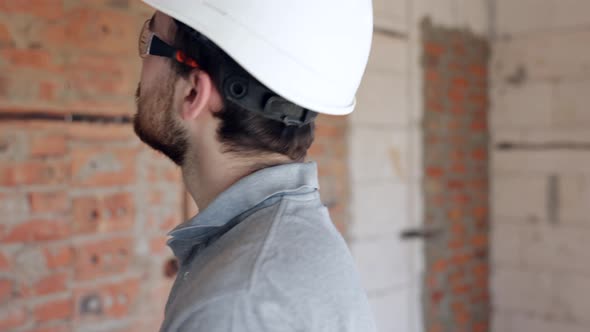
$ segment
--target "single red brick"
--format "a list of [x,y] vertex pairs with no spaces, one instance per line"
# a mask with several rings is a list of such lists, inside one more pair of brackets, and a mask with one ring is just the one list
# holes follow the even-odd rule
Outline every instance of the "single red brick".
[[424,46],[425,53],[431,56],[436,57],[440,56],[441,55],[445,52],[445,50],[444,46],[438,43],[434,42],[426,42]]
[[446,260],[442,259],[439,259],[435,261],[432,266],[432,272],[435,273],[440,273],[445,272],[448,266],[448,262]]
[[471,244],[475,247],[486,247],[488,244],[489,243],[488,236],[487,234],[480,234],[473,236],[471,239]]
[[427,174],[427,176],[434,178],[439,178],[443,176],[444,175],[444,171],[442,168],[438,167],[428,167],[426,172]]
[[449,218],[452,219],[458,220],[458,222],[453,222],[451,225],[450,229],[453,236],[461,238],[465,235],[466,231],[466,226],[461,222],[460,222],[462,215],[461,211],[459,210],[452,210],[459,213],[459,217],[457,218]]
[[454,239],[449,242],[449,248],[453,250],[457,250],[465,247],[465,242],[461,239]]
[[137,148],[131,148],[106,149],[102,147],[90,148],[76,148],[72,150],[72,176],[73,184],[79,186],[110,186],[132,184],[136,181],[136,168],[135,163],[137,159]]
[[46,1],[0,1],[0,12],[10,15],[21,14],[25,14],[38,19],[57,19],[63,16],[64,12],[64,8],[62,2]]
[[76,280],[82,280],[95,279],[95,278],[112,274],[118,274],[128,269],[132,258],[133,243],[134,241],[132,237],[118,237],[105,240],[83,243],[79,244],[75,251],[75,264]]
[[453,45],[453,47],[452,47],[454,55],[460,57],[465,55],[466,54],[466,50],[465,45],[461,44],[462,45]]
[[[465,108],[460,105],[455,105],[451,108],[451,112],[456,115],[463,115],[467,113]],[[456,130],[460,128],[462,126],[454,126],[454,128],[452,129]]]
[[458,231],[459,229],[457,228],[460,222],[463,220],[464,214],[462,210],[458,208],[454,208],[456,209],[451,209],[447,214],[448,218],[452,221],[454,221],[453,226],[454,224],[454,228],[451,229],[454,231]]
[[[482,107],[487,107],[489,103],[489,99],[487,95],[485,94],[473,94],[469,96],[469,101],[473,104]],[[476,117],[478,116],[474,114]]]
[[133,226],[135,219],[135,211],[133,193],[124,192],[103,196],[86,196],[74,198],[73,203],[73,212],[74,220],[73,227],[75,233],[92,233],[130,230]]
[[473,65],[469,67],[469,71],[472,75],[480,77],[487,77],[488,71],[486,66],[480,65]]
[[443,294],[441,291],[434,291],[431,296],[431,299],[434,305],[438,305],[441,301],[444,295]]
[[10,48],[0,51],[3,59],[13,68],[26,68],[46,70],[50,72],[55,72],[57,67],[52,60],[52,53],[47,50],[41,49],[22,49]]
[[465,312],[467,311],[467,307],[466,306],[463,302],[455,301],[451,304],[451,308],[454,314],[455,313]]
[[474,266],[473,271],[474,275],[478,277],[480,277],[485,276],[485,277],[489,276],[489,265],[486,263],[478,263],[478,264]]
[[9,306],[4,309],[0,311],[0,331],[9,331],[17,328],[23,326],[26,322],[26,312],[24,309],[17,306]]
[[67,273],[61,272],[63,273],[57,273],[46,277],[41,279],[33,286],[34,292],[38,295],[46,295],[61,292],[67,290],[67,283],[69,278]]
[[487,129],[487,122],[485,121],[475,121],[471,123],[471,128],[473,132],[485,132]]
[[474,275],[474,280],[473,284],[476,289],[485,289],[489,288],[489,275],[487,274],[480,274],[475,276]]
[[456,62],[451,62],[448,66],[448,67],[454,75],[455,74],[460,75],[464,75],[468,74],[467,71],[467,67],[463,64]]
[[13,43],[13,38],[6,24],[0,24],[0,45],[9,45]]
[[430,111],[439,113],[443,112],[444,109],[443,104],[437,101],[427,101],[426,105],[427,111]]
[[55,192],[33,192],[28,194],[29,201],[32,213],[46,213],[50,212],[55,213],[62,213],[68,210],[69,204],[69,199],[67,193],[64,191],[59,191]]
[[442,325],[438,323],[435,323],[428,327],[428,332],[443,332],[444,330],[444,329]]
[[66,221],[60,220],[31,220],[15,226],[7,232],[7,234],[3,237],[3,241],[7,243],[21,242],[24,243],[38,241],[56,240],[65,238],[70,235],[70,225]]
[[157,255],[166,253],[167,254],[171,253],[170,252],[167,248],[166,242],[168,237],[164,236],[154,236],[150,241],[150,250],[153,254],[157,254]]
[[470,285],[466,284],[461,284],[453,286],[452,287],[452,291],[454,295],[458,295],[465,294],[470,292],[472,288]]
[[483,148],[481,148],[473,150],[472,155],[473,159],[480,161],[484,161],[488,159],[488,154],[487,149]]
[[34,157],[61,156],[65,155],[67,148],[66,139],[66,135],[62,133],[49,133],[51,134],[40,135],[36,135],[31,138],[30,149],[30,154]]
[[470,196],[463,194],[458,194],[453,196],[453,202],[460,206],[464,205],[470,202]]
[[316,128],[316,132],[315,130],[316,137],[334,138],[343,137],[345,134],[345,128],[338,126],[326,124],[325,123],[320,125],[319,124]]
[[474,323],[472,332],[488,332],[489,330],[489,323],[487,322],[477,322],[475,323]]
[[14,287],[14,282],[11,280],[4,279],[0,279],[0,303],[4,303],[11,298],[13,293]]
[[465,88],[469,86],[467,79],[466,79],[463,77],[456,77],[452,79],[452,83],[453,85],[461,88]]
[[[6,256],[6,255],[0,252],[0,270],[9,270],[11,266],[9,259]],[[0,234],[2,234],[1,231]]]
[[50,248],[46,248],[44,252],[46,260],[47,266],[50,269],[55,269],[65,267],[70,265],[73,259],[73,249],[68,246],[61,246],[63,247]]
[[[108,283],[76,290],[75,294],[77,306],[77,315],[83,318],[90,318],[100,314],[101,315],[110,318],[119,318],[126,317],[133,309],[137,304],[139,292],[139,286],[141,282],[139,278],[134,278],[112,283]],[[97,306],[101,309],[100,311],[93,307],[87,305],[91,302],[95,302]]]
[[[101,9],[83,6],[78,6],[71,9],[59,20],[58,24],[49,25],[43,32],[42,39],[52,45],[60,45],[65,48],[74,48],[81,53],[89,53],[98,52],[102,54],[131,56],[131,51],[128,46],[137,41],[137,20],[134,14],[106,9]],[[113,57],[113,61],[118,60]]]
[[58,86],[55,82],[47,81],[42,81],[40,82],[39,83],[39,92],[38,96],[40,100],[45,101],[54,101],[56,97],[56,90],[58,90]]
[[448,183],[447,187],[452,190],[457,190],[465,188],[465,184],[464,181],[460,180],[449,180]]
[[466,275],[463,269],[457,269],[448,275],[448,280],[451,286],[456,286],[464,284],[466,280]]
[[466,94],[465,89],[455,87],[449,91],[448,96],[450,99],[452,101],[456,103],[460,103],[466,100]]
[[53,300],[37,306],[34,308],[33,313],[36,321],[41,323],[51,321],[58,320],[62,320],[71,319],[73,312],[73,302],[71,298],[65,298],[67,299]]
[[451,171],[455,173],[459,173],[462,174],[466,173],[467,169],[465,165],[465,164],[460,163],[456,163],[451,166]]
[[0,185],[6,186],[23,185],[38,185],[59,184],[64,183],[69,176],[69,164],[63,161],[44,161],[38,160],[36,161],[31,161],[12,163],[5,163],[0,165]]
[[438,70],[430,68],[427,68],[425,71],[425,75],[426,81],[434,82],[438,82],[440,79],[440,73]]
[[471,260],[472,259],[472,255],[468,254],[458,254],[460,253],[453,255],[451,258],[451,264],[457,266],[461,266],[465,264]]
[[[463,326],[468,324],[471,318],[469,314],[465,312],[463,312],[455,315],[454,316],[455,321],[459,326]],[[468,331],[462,330],[455,330],[458,332],[466,332]]]
[[488,215],[488,210],[487,206],[478,206],[473,209],[473,216],[478,219],[486,218]]

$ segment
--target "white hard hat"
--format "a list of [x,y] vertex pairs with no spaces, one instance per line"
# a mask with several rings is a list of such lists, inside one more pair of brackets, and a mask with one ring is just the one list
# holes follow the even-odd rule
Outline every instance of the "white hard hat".
[[355,106],[355,96],[367,63],[372,39],[373,23],[371,0],[142,0],[154,8],[180,21],[209,38],[255,78],[275,93],[300,106],[319,113],[342,115],[352,112]]

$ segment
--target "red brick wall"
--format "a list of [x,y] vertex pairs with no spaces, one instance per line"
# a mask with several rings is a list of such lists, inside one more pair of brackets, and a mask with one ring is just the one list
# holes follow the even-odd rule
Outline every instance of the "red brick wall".
[[430,332],[448,332],[455,331],[484,332],[489,331],[489,271],[488,154],[488,71],[489,43],[465,30],[453,30],[434,26],[427,19],[422,26],[423,37],[424,125],[424,195],[426,223],[429,228],[439,229],[440,233],[427,241],[425,246],[426,272],[424,303],[426,330]]
[[[170,251],[165,245],[165,233],[185,218],[184,192],[178,170],[168,161],[141,144],[128,124],[82,123],[78,122],[6,120],[7,114],[22,115],[26,113],[79,114],[131,116],[135,109],[133,96],[139,73],[139,60],[136,54],[136,38],[140,25],[153,11],[135,1],[116,0],[56,1],[31,0],[27,1],[0,1],[0,331],[86,331],[94,327],[104,331],[154,331],[158,328],[173,275],[169,274]],[[339,228],[344,232],[347,219],[348,193],[346,135],[346,118],[321,117],[311,158],[320,162],[321,183],[324,202],[329,205]]]

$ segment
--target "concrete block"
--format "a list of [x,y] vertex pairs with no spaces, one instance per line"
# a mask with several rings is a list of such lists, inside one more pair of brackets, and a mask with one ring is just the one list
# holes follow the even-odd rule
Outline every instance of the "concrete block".
[[[552,11],[554,0],[520,0],[516,1],[510,0],[495,0],[496,20],[495,24],[497,31],[498,36],[519,34],[524,32],[548,30],[551,27]],[[534,15],[531,15],[532,8],[534,8]]]
[[376,27],[398,31],[407,31],[408,27],[407,25],[408,21],[407,17],[406,0],[373,0],[374,19],[374,23]]
[[[547,175],[556,173],[561,174],[575,173],[590,174],[590,154],[574,150],[536,149],[520,149],[518,150],[496,150],[493,155],[492,162],[492,168],[495,174],[507,173],[526,174],[538,173]],[[550,142],[549,140],[543,140],[543,143]]]
[[546,130],[520,130],[521,137],[518,139],[522,141],[534,143],[557,142],[590,142],[590,132],[587,128],[587,126],[575,128],[558,128],[554,126]]
[[367,181],[380,182],[386,180],[396,182],[404,182],[408,176],[408,149],[407,144],[408,132],[400,129],[398,130],[365,126],[355,126],[350,129],[349,142],[349,159],[351,176],[353,183],[359,183]]
[[427,17],[431,19],[434,24],[452,27],[457,27],[457,18],[456,7],[454,4],[454,0],[413,0],[412,10],[415,16],[414,19],[416,23],[413,24],[419,24],[423,18]]
[[588,254],[590,251],[590,241],[587,240],[590,235],[590,230],[586,227],[570,226],[562,224],[560,225],[550,225],[546,223],[528,224],[527,229],[522,232],[521,243],[523,262],[527,266],[538,269],[556,269],[572,272],[586,273],[590,272],[590,267],[588,264]]
[[555,93],[552,118],[555,126],[559,128],[583,128],[587,129],[590,125],[590,111],[588,107],[590,104],[590,81],[577,81],[573,82],[560,82],[555,85]]
[[500,218],[510,218],[525,219],[531,221],[537,221],[546,220],[546,195],[547,179],[543,176],[510,176],[506,175],[504,176],[496,176],[492,184],[492,196],[491,200],[493,216],[496,220]]
[[511,327],[511,322],[512,317],[509,313],[501,312],[499,310],[495,310],[492,312],[491,331],[494,332],[525,332],[523,331],[513,331]]
[[368,63],[366,76],[372,73],[381,73],[385,72],[402,74],[408,72],[409,68],[408,56],[410,51],[409,49],[410,45],[407,39],[399,38],[395,38],[387,34],[377,31],[373,34],[373,39],[371,51]]
[[491,229],[491,261],[496,265],[505,266],[503,265],[518,266],[522,259],[522,254],[520,240],[521,242],[522,233],[525,229],[522,225],[518,225],[502,222],[498,222],[498,218],[493,218],[494,222]]
[[409,189],[407,184],[389,182],[389,180],[382,183],[357,184],[351,194],[352,213],[353,221],[349,229],[349,233],[352,238],[361,238],[369,236],[376,236],[382,234],[399,234],[403,228],[408,227],[409,221],[408,207],[409,196]]
[[586,275],[576,274],[560,273],[556,275],[555,286],[557,290],[557,298],[556,303],[558,304],[561,316],[572,321],[584,324],[587,329],[586,331],[590,330],[590,317],[589,313],[590,303],[590,276]]
[[365,240],[352,240],[350,244],[351,250],[356,262],[363,285],[368,292],[377,291],[408,284],[411,279],[410,266],[412,257],[406,244],[400,240],[399,236],[395,235],[385,235],[383,236]]
[[[548,317],[524,315],[515,315],[512,319],[512,327],[511,331],[516,332],[587,332],[590,328],[590,327],[577,324],[571,321],[558,321],[552,320]],[[494,332],[505,332],[503,331],[498,331],[494,330]]]
[[[528,33],[541,33],[550,30],[579,27],[590,24],[590,3],[585,0],[563,0],[559,1],[551,0],[496,0],[497,33],[501,35],[516,35]],[[531,15],[531,8],[534,8],[534,15]]]
[[411,328],[410,315],[411,309],[408,305],[409,299],[412,295],[411,290],[404,287],[388,291],[386,294],[380,294],[369,297],[369,302],[374,313],[377,324],[378,331],[383,332],[396,332],[400,331],[409,332],[416,332]]
[[572,175],[566,175],[560,177],[559,189],[560,193],[559,204],[559,221],[565,223],[574,223],[587,226],[590,222],[590,217],[588,213],[588,206],[590,202],[590,176]]
[[517,86],[504,86],[493,88],[492,97],[493,102],[490,114],[491,124],[493,129],[542,129],[549,128],[552,123],[553,97],[553,87],[551,83],[545,82],[531,83],[533,82]]
[[[541,273],[537,271],[530,270],[507,268],[495,268],[491,277],[491,285],[493,306],[503,311],[514,311],[532,314],[550,314],[553,310],[553,301],[554,295],[552,277],[551,273]],[[525,330],[514,329],[514,331],[529,331]]]
[[455,9],[457,13],[457,23],[459,27],[469,29],[474,33],[481,36],[488,36],[490,24],[489,19],[489,9],[488,0],[455,0]]
[[590,76],[590,43],[586,42],[590,39],[590,30],[586,29],[568,30],[556,32],[550,32],[523,37],[496,41],[493,46],[492,79],[496,84],[504,85],[508,84],[517,85],[530,81],[574,79],[582,80]]
[[357,110],[351,114],[350,119],[351,123],[356,124],[370,124],[386,126],[404,127],[408,125],[409,117],[409,109],[407,76],[404,74],[398,74],[385,71],[381,72],[368,72],[364,78],[357,94]]

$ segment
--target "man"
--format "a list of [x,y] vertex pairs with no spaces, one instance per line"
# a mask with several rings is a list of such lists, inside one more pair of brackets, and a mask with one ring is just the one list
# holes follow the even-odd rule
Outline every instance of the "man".
[[186,0],[144,0],[158,11],[144,26],[140,36],[139,51],[143,61],[141,78],[137,93],[138,108],[134,123],[136,133],[145,143],[160,151],[181,167],[185,184],[200,210],[198,215],[175,228],[168,243],[179,261],[179,270],[168,300],[161,331],[375,331],[374,322],[350,254],[343,239],[334,227],[327,211],[319,199],[316,163],[302,163],[313,140],[314,122],[317,113],[348,114],[354,107],[354,96],[367,62],[372,32],[372,8],[369,0],[296,0],[228,0],[208,1]]

